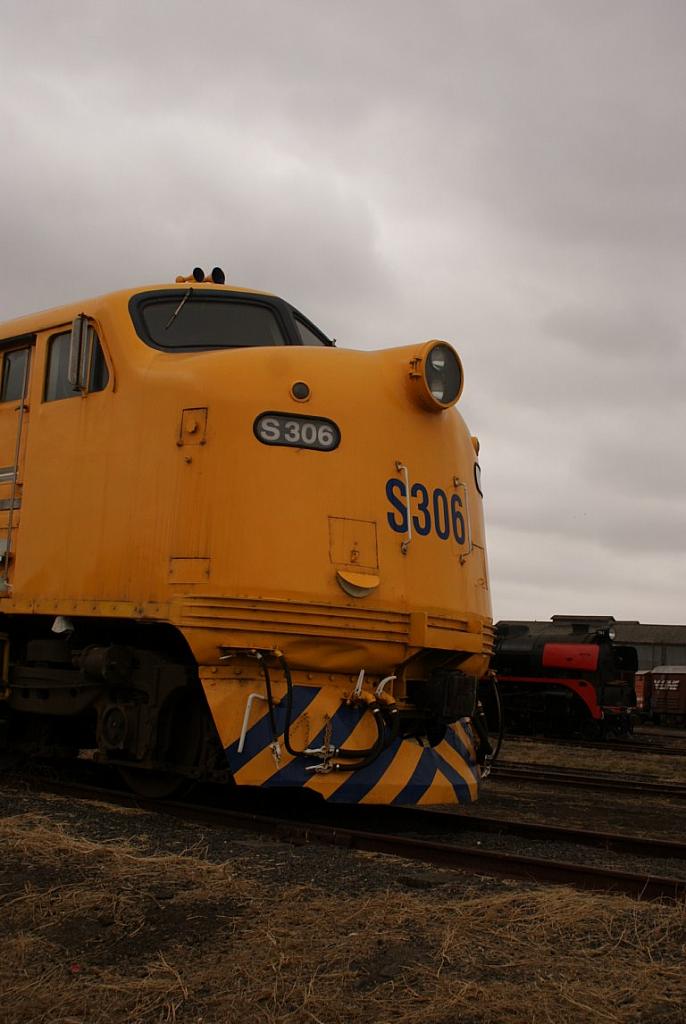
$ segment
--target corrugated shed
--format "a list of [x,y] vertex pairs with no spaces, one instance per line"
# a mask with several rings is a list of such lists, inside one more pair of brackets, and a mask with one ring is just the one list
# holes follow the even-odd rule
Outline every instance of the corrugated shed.
[[589,640],[594,633],[614,627],[616,644],[634,647],[637,652],[640,670],[649,670],[657,665],[686,663],[686,625],[642,623],[637,620],[617,620],[612,616],[588,615],[559,615],[552,615],[550,620],[533,620],[505,621],[498,624],[500,634],[509,636],[510,646],[519,633],[523,636],[556,633],[575,634],[581,638],[585,634]]
[[675,625],[645,624],[637,622],[619,620],[615,624],[616,635],[618,641],[629,644],[641,644],[682,645],[686,644],[686,625]]
[[551,617],[550,621],[542,620],[510,620],[512,625],[528,626],[532,633],[541,632],[552,623],[561,627],[565,624],[580,627],[585,624],[590,631],[606,629],[612,624],[615,629],[617,642],[629,644],[642,644],[681,645],[686,644],[686,625],[672,624],[658,624],[642,623],[637,620],[617,620],[611,615],[602,616],[598,615],[564,615],[556,614]]

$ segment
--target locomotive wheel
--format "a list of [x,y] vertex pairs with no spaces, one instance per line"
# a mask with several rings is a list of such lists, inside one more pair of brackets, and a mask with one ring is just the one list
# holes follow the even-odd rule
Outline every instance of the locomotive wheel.
[[603,730],[600,723],[593,719],[589,719],[584,725],[582,731],[582,736],[584,740],[590,741],[594,741],[603,739]]
[[172,765],[185,770],[199,767],[205,748],[206,738],[204,708],[193,691],[185,688],[172,694],[160,712],[157,745],[157,760],[171,766],[169,772],[134,766],[119,766],[119,773],[127,786],[140,796],[147,799],[163,799],[188,793],[195,784],[195,780],[173,770]]

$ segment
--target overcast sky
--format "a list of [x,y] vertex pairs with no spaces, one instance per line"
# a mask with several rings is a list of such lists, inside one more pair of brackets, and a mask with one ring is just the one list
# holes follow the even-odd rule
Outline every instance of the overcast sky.
[[686,58],[686,4],[681,0],[228,0],[197,3],[147,0],[0,0],[0,319],[121,287],[167,280],[197,264],[224,266],[231,282],[274,291],[291,300],[345,346],[373,347],[443,338],[453,341],[466,364],[462,413],[480,440],[495,618],[547,618],[554,613],[603,614],[655,622],[686,622]]

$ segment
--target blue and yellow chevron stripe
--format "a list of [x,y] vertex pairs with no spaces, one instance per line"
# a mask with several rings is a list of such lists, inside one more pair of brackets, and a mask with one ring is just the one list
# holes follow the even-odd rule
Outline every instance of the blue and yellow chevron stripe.
[[[397,738],[371,764],[353,771],[320,773],[312,770],[323,763],[317,757],[300,755],[295,757],[285,750],[283,735],[286,721],[286,698],[283,692],[273,708],[280,750],[278,758],[274,754],[272,727],[266,702],[261,699],[252,702],[248,723],[243,722],[248,693],[233,686],[219,688],[205,685],[206,694],[235,782],[240,785],[304,788],[320,794],[327,800],[344,803],[425,804],[470,803],[478,798],[480,775],[469,719],[464,719],[447,728],[443,739],[435,746],[424,746],[416,740]],[[331,686],[294,685],[293,689],[290,737],[293,749],[316,748],[329,744],[353,750],[371,747],[377,735],[371,714],[341,702],[341,689]]]

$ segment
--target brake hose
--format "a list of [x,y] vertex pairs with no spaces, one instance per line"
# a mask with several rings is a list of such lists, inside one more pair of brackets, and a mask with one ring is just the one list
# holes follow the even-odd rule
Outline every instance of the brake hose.
[[[358,762],[348,766],[336,763],[332,765],[333,769],[339,771],[352,771],[370,764],[392,740],[387,744],[385,740],[382,707],[377,699],[368,704],[368,709],[372,714],[377,730],[377,738],[375,742],[370,748],[358,750],[347,750],[343,748],[333,748],[331,756],[354,759],[361,758]],[[286,750],[293,756],[307,756],[305,750],[298,751],[293,748],[290,741],[290,730],[292,717],[293,687],[291,672],[284,655],[280,654],[277,656],[283,670],[286,681],[286,714],[283,737]],[[392,731],[392,739],[397,735],[397,726],[394,721]],[[267,696],[271,699],[270,691]]]
[[497,760],[502,744],[504,733],[504,718],[501,697],[495,673],[494,672],[491,678],[498,717],[498,736],[495,750],[490,757],[489,764],[493,764]]
[[256,652],[256,656],[263,672],[267,697],[270,725],[272,733],[272,739],[275,744],[278,740],[278,733],[274,708],[274,704],[270,673],[264,657],[260,652]]
[[305,750],[298,751],[293,748],[290,741],[290,731],[292,715],[293,695],[293,687],[291,674],[286,659],[282,654],[278,654],[277,657],[283,670],[286,681],[287,692],[286,695],[286,713],[283,736],[285,748],[293,757],[304,756]]
[[[381,706],[376,700],[367,704],[367,709],[372,715],[377,731],[377,737],[371,747],[353,750],[341,747],[333,748],[332,757],[339,757],[348,760],[362,759],[363,763],[368,763],[367,759],[374,760],[386,745],[384,730],[383,712]],[[358,767],[357,763],[352,767]]]
[[[376,743],[366,751],[362,750],[347,750],[340,748],[334,750],[333,755],[352,759],[356,757],[363,758],[350,765],[345,765],[335,762],[331,766],[334,771],[354,771],[365,767],[372,763],[383,751],[390,748],[397,738],[399,731],[400,717],[399,710],[395,702],[385,694],[380,693],[376,699],[368,701],[368,708],[372,712],[378,732]],[[388,712],[390,727],[390,734],[388,738],[384,737],[384,710]]]
[[504,721],[501,698],[496,679],[495,673],[489,673],[488,680],[493,685],[494,697],[498,718],[498,737],[494,751],[491,745],[488,724],[481,701],[478,701],[475,712],[472,716],[472,722],[480,741],[477,753],[477,763],[481,765],[486,764],[488,771],[497,758],[502,744],[504,732]]

